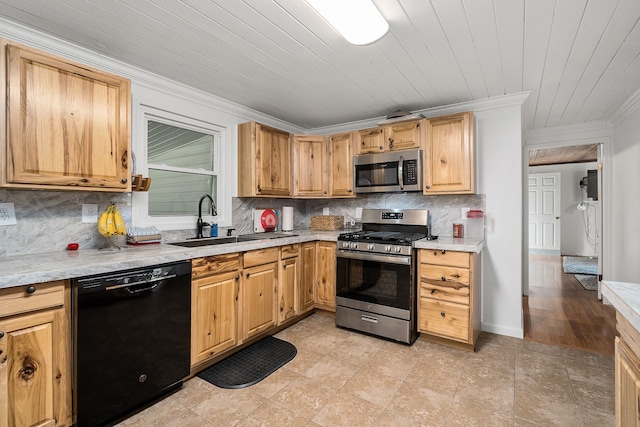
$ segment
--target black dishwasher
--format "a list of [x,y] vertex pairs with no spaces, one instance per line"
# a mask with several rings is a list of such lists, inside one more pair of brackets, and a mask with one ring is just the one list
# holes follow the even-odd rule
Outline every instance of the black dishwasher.
[[73,386],[75,426],[86,427],[108,424],[180,387],[183,379],[190,374],[191,262],[180,262],[73,279],[72,309],[74,374]]

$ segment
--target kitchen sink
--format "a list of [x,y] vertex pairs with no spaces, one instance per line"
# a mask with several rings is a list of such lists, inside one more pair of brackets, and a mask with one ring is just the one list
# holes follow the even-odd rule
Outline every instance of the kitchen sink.
[[223,237],[207,238],[195,239],[177,242],[171,242],[168,244],[177,246],[188,247],[197,247],[215,245],[231,243],[237,243],[237,236],[231,236],[229,237]]
[[296,237],[298,234],[294,234],[275,232],[266,232],[262,233],[255,233],[239,235],[237,237],[237,241],[239,242],[257,240],[268,239],[272,239],[292,237]]
[[297,234],[282,233],[276,232],[267,232],[265,233],[256,233],[225,237],[204,238],[198,239],[192,239],[184,241],[175,242],[171,242],[167,244],[185,247],[198,247],[215,245],[250,241],[266,239],[273,239],[291,237],[297,236]]

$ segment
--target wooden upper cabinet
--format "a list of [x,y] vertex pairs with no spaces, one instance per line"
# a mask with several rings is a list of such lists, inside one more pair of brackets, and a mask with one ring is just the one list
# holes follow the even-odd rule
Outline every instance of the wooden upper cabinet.
[[353,168],[354,142],[357,138],[356,132],[349,132],[330,136],[328,141],[329,151],[329,192],[331,196],[338,197],[356,197],[353,188]]
[[428,119],[424,126],[424,154],[425,158],[424,171],[424,194],[475,194],[475,186],[474,123],[473,113],[468,112]]
[[325,136],[303,135],[296,135],[294,138],[294,159],[293,164],[294,169],[293,173],[294,179],[294,196],[301,197],[326,197],[328,194],[328,153]]
[[384,151],[385,147],[384,133],[383,129],[378,127],[379,128],[374,128],[362,130],[359,131],[359,137],[360,141],[359,146],[359,154],[378,153]]
[[6,175],[0,176],[0,184],[7,187],[24,188],[91,190],[98,191],[131,191],[130,152],[130,80],[31,49],[2,42],[6,55],[6,99],[7,141],[4,156],[6,163]]
[[425,121],[417,120],[412,120],[384,126],[385,144],[386,144],[385,148],[387,151],[391,151],[413,149],[417,149],[421,148],[421,124]]
[[238,197],[265,196],[277,196],[284,197],[292,195],[291,165],[292,161],[291,138],[289,133],[254,122],[248,122],[238,126]]

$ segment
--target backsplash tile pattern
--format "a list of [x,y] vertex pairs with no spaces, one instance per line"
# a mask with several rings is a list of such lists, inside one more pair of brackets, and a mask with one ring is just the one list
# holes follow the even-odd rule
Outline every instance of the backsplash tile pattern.
[[[83,192],[0,189],[0,202],[14,202],[17,225],[0,226],[0,256],[48,252],[64,250],[69,242],[78,242],[81,248],[102,248],[110,246],[109,241],[98,233],[96,224],[82,223],[82,203],[98,204],[99,214],[112,202],[116,204],[127,224],[131,219],[131,195],[126,193]],[[294,230],[309,229],[311,215],[322,215],[324,207],[328,207],[330,215],[343,215],[346,222],[355,221],[355,208],[425,208],[430,210],[432,235],[452,236],[452,223],[461,221],[461,208],[485,209],[485,195],[455,196],[424,196],[418,193],[393,193],[389,194],[373,194],[350,199],[307,199],[243,198],[233,198],[233,235],[253,233],[253,208],[272,208],[281,211],[284,206],[292,206],[294,210]],[[186,230],[163,231],[163,241],[183,240],[195,236],[195,223],[194,228]],[[121,245],[125,243],[124,235],[112,238],[114,243]],[[226,228],[220,227],[219,236],[226,235]]]

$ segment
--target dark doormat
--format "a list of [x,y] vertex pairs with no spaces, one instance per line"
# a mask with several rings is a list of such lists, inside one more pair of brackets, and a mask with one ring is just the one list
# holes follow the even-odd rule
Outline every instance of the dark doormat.
[[274,337],[269,336],[200,372],[197,376],[220,388],[235,389],[247,387],[259,382],[296,357],[297,351],[294,345]]

